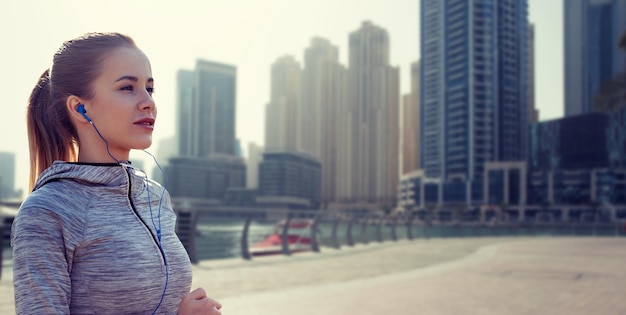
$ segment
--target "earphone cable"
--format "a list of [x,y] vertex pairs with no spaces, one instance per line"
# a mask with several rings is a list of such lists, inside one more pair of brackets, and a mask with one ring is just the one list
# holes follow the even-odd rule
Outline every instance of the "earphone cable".
[[102,135],[94,123],[90,120],[89,121],[89,122],[93,127],[97,133],[100,138],[104,141],[107,153],[116,163],[122,163],[114,157],[111,153],[109,149],[109,145],[108,142]]
[[[152,313],[154,315],[160,307],[164,299],[168,285],[169,279],[169,268],[164,248],[163,248],[161,240],[161,208],[167,185],[167,176],[166,174],[154,155],[145,150],[142,150],[146,153],[151,156],[163,175],[165,183],[161,192],[157,214],[158,228],[154,221],[153,210],[152,212],[150,193],[150,181],[145,171],[139,170],[144,174],[145,178],[148,203],[152,224],[157,236],[157,244],[163,254],[163,258],[165,270],[165,282],[162,294],[159,302]],[[138,170],[131,165],[122,162],[117,159],[111,154],[108,141],[103,136],[90,118],[88,120],[100,138],[104,141],[107,153],[115,162],[123,166],[132,168]]]

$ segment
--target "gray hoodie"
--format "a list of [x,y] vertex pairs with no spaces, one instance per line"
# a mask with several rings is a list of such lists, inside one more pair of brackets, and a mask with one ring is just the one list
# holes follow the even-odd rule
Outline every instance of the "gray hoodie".
[[[164,193],[159,219],[159,205],[163,187],[147,178],[143,173],[123,164],[91,164],[56,162],[42,173],[33,191],[23,203],[13,223],[11,239],[13,250],[15,301],[17,314],[151,314],[164,296],[156,314],[175,314],[181,297],[191,289],[191,265],[187,254],[175,233],[176,216],[171,207],[169,195]],[[156,230],[161,227],[160,247]]]

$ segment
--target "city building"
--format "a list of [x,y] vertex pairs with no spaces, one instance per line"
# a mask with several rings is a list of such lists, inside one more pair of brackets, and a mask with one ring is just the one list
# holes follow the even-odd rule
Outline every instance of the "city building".
[[194,117],[197,111],[196,106],[194,103],[195,93],[195,72],[192,70],[186,70],[182,69],[177,72],[177,125],[176,142],[177,148],[176,155],[189,156],[194,156],[194,151],[193,147],[198,145],[197,136],[198,130],[194,129],[192,125],[197,125],[198,121]]
[[171,158],[177,156],[178,152],[178,146],[176,137],[172,136],[167,138],[161,139],[158,143],[156,152],[156,156],[161,164],[165,164]]
[[160,169],[168,164],[170,158],[178,156],[178,150],[177,137],[173,136],[160,140],[157,145],[155,157],[161,168],[157,164],[153,166],[151,174],[152,174],[151,179],[155,180],[163,185],[168,186],[165,177],[164,170]]
[[420,146],[420,117],[419,94],[419,62],[416,62],[411,65],[411,92],[403,96],[402,109],[402,125],[401,142],[402,146],[401,161],[402,169],[400,174],[406,174],[420,169],[420,156],[419,152]]
[[621,36],[626,30],[626,0],[564,0],[563,4],[564,24],[564,85],[565,115],[570,116],[588,113],[594,111],[594,98],[602,86],[626,68],[626,60],[622,55],[618,46]]
[[246,188],[253,189],[258,189],[258,180],[259,176],[258,173],[259,165],[262,160],[264,148],[252,142],[248,144],[248,155],[246,161],[247,174]]
[[528,77],[529,81],[528,88],[528,105],[529,123],[535,123],[539,121],[539,111],[536,107],[535,102],[535,43],[535,26],[531,23],[528,30],[528,65],[529,73]]
[[495,216],[502,218],[506,217],[515,218],[521,221],[526,220],[527,190],[528,185],[527,181],[528,167],[526,161],[507,161],[503,162],[489,162],[485,163],[484,176],[484,198],[483,205],[480,207],[482,219],[489,221]]
[[175,206],[209,206],[222,205],[226,199],[227,191],[232,188],[238,189],[246,187],[246,167],[242,158],[232,155],[225,155],[213,154],[205,158],[189,157],[178,157],[170,158],[168,165],[163,167],[168,177],[168,189]]
[[236,147],[235,127],[236,99],[236,67],[229,65],[203,60],[197,60],[195,71],[182,70],[178,72],[178,102],[179,106],[178,129],[179,156],[206,157],[211,154],[235,155]]
[[21,197],[21,191],[15,191],[15,154],[8,152],[0,152],[0,200],[12,199]]
[[[483,201],[479,208],[481,220],[488,221],[498,218],[519,221],[552,221],[575,222],[603,221],[607,222],[626,219],[626,108],[622,108],[612,113],[590,113],[535,123],[530,126],[529,137],[529,161],[505,161],[485,163],[483,178]],[[437,204],[440,182],[434,179],[423,176],[423,170],[406,174],[401,178],[398,197],[399,204],[408,210],[425,211],[430,208],[439,208]]]
[[441,183],[441,179],[425,177],[423,170],[418,170],[401,175],[398,190],[398,206],[403,209],[416,211],[415,210],[424,212],[426,210],[430,211],[439,207],[439,195]]
[[247,209],[253,209],[258,207],[256,200],[258,196],[258,189],[244,188],[234,188],[232,187],[228,189],[227,188],[223,202],[224,206],[240,209],[244,208]]
[[554,215],[564,220],[581,220],[584,213],[592,209],[598,210],[603,220],[613,220],[626,217],[626,107],[610,114],[591,113],[547,121],[531,126],[530,141],[531,154],[529,160],[529,205],[541,205],[545,208],[554,210]]
[[390,66],[389,55],[390,49],[388,32],[382,28],[367,21],[362,23],[361,28],[349,34],[348,98],[348,102],[341,108],[336,135],[338,139],[337,174],[337,206],[345,208],[368,208],[372,209],[393,208],[396,202],[397,189],[399,176],[399,101],[400,96],[399,81],[399,68]]
[[308,154],[299,152],[279,150],[275,151],[266,150],[263,156],[263,160],[259,167],[259,185],[258,196],[256,199],[258,206],[275,209],[319,209],[320,203],[321,177],[321,164],[316,158]]
[[528,140],[529,104],[528,7],[527,0],[477,0],[446,2],[435,0],[421,0],[420,36],[421,44],[420,90],[421,122],[421,166],[425,177],[436,179],[441,185],[437,194],[440,205],[465,203],[478,205],[484,200],[483,183],[485,162],[522,161],[526,159]]
[[218,205],[223,203],[228,189],[245,188],[246,176],[246,168],[243,158],[237,155],[238,145],[235,134],[236,90],[236,67],[205,60],[197,60],[195,70],[180,70],[177,75],[178,89],[178,119],[177,123],[178,151],[176,155],[169,157],[167,165],[164,165],[168,188],[175,204],[194,205]]
[[271,68],[271,81],[270,100],[266,107],[265,122],[265,146],[268,149],[285,150],[297,150],[299,146],[298,143],[298,110],[300,107],[300,91],[301,69],[300,65],[293,56],[284,56],[277,59],[273,64]]
[[244,152],[243,147],[241,143],[240,139],[236,138],[235,141],[235,150],[234,155],[239,156],[237,157],[242,157],[244,156]]
[[336,201],[337,181],[337,127],[340,110],[347,101],[347,71],[344,66],[339,64],[339,52],[337,47],[333,45],[326,39],[316,37],[311,39],[310,46],[304,51],[304,68],[302,72],[301,98],[297,126],[299,150],[312,155],[318,159],[322,166],[322,179],[321,202],[325,205]]

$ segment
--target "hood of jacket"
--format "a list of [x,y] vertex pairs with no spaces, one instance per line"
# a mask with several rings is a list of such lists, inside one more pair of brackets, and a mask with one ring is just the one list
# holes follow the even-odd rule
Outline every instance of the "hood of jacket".
[[144,189],[147,176],[143,171],[134,168],[130,165],[114,163],[91,163],[71,162],[55,161],[52,165],[41,173],[34,187],[33,192],[39,189],[50,182],[68,180],[78,182],[84,185],[126,189],[130,185],[133,190],[133,195]]

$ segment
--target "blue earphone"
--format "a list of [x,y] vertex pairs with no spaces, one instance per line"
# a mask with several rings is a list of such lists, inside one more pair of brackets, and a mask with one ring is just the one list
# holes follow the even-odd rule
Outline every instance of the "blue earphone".
[[77,108],[77,112],[79,112],[88,122],[92,123],[92,120],[87,116],[86,111],[84,105],[85,104],[79,104],[79,106]]

